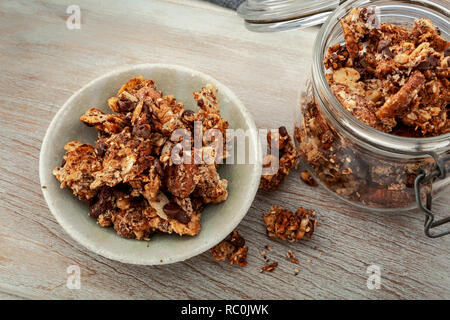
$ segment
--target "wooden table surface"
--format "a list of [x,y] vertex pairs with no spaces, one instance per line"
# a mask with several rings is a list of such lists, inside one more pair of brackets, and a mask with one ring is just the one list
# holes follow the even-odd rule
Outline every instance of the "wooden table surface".
[[[157,62],[184,65],[211,75],[231,88],[251,112],[259,128],[274,128],[284,124],[292,128],[292,111],[296,103],[298,91],[310,67],[311,49],[317,28],[269,35],[248,32],[235,12],[202,2],[192,1],[76,1],[81,10],[81,30],[66,29],[67,8],[71,1],[2,1],[0,5],[0,135],[2,143],[0,181],[0,299],[20,298],[69,299],[159,299],[269,299],[358,298],[367,299],[450,298],[450,237],[431,240],[423,234],[423,216],[417,212],[398,212],[391,214],[363,212],[337,200],[322,189],[309,187],[298,180],[298,172],[293,172],[276,192],[259,192],[249,212],[238,228],[249,246],[248,267],[241,268],[215,261],[208,252],[180,263],[155,267],[128,265],[106,259],[88,251],[69,237],[52,216],[42,196],[38,173],[39,151],[44,134],[55,113],[74,92],[91,80],[113,69],[126,65]],[[317,209],[319,225],[312,239],[293,244],[267,239],[261,216],[274,203],[293,210],[299,205]],[[274,248],[267,256],[280,264],[273,273],[259,273],[264,261],[259,252],[267,243]],[[67,289],[67,267],[76,264],[81,268],[81,290]],[[381,288],[370,290],[367,286],[367,268],[371,265],[379,265],[381,272]],[[435,202],[435,209],[443,214],[449,211],[450,197],[448,193]],[[298,266],[286,260],[285,255],[290,248],[301,261]],[[294,276],[296,266],[301,272]]]

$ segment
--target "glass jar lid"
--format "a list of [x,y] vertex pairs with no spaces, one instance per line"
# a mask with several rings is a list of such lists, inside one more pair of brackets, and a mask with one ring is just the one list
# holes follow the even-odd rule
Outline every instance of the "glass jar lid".
[[286,30],[307,27],[323,23],[331,12],[338,7],[344,0],[247,0],[238,7],[237,11],[238,15],[244,19],[246,27],[251,31],[264,32],[269,32]]

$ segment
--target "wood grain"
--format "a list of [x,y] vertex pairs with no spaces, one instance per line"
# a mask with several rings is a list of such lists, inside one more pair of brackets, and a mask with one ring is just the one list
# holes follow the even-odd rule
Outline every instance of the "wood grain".
[[[57,223],[49,211],[41,193],[38,174],[39,149],[46,129],[55,113],[71,94],[91,80],[113,69],[130,64],[157,62],[185,65],[211,75],[231,88],[249,109],[259,127],[272,128],[285,124],[292,128],[292,115],[298,92],[308,72],[313,41],[317,29],[271,34],[259,34],[248,32],[234,12],[197,1],[110,1],[106,2],[78,1],[82,16],[81,30],[68,30],[65,25],[67,1],[0,1],[0,135],[2,143],[0,179],[0,299],[20,298],[43,299],[231,299],[315,299],[319,298],[348,299],[354,298],[373,299],[381,298],[408,299],[426,298],[450,299],[450,237],[432,240],[423,235],[423,216],[416,212],[399,212],[387,214],[360,211],[337,200],[322,189],[308,187],[298,179],[298,171],[291,174],[279,190],[271,193],[259,192],[249,212],[238,228],[250,247],[247,267],[239,268],[215,261],[206,253],[181,263],[155,267],[127,265],[106,259],[88,251],[72,240]],[[294,244],[271,240],[266,237],[261,216],[274,203],[293,209],[300,204],[318,210],[319,226],[312,240]],[[272,273],[258,273],[264,262],[258,252],[267,243],[274,248],[267,256],[279,262],[279,267]],[[366,268],[373,264],[381,266],[381,290],[368,290]],[[66,287],[67,269],[72,264],[81,268],[81,290],[71,290]],[[437,212],[448,212],[450,197],[448,192],[434,204]],[[298,266],[283,258],[289,248],[301,260]],[[296,266],[301,272],[294,276]]]

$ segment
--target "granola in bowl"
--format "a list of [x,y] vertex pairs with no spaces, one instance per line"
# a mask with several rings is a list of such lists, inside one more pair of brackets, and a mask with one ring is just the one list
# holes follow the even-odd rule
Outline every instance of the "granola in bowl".
[[[157,89],[155,82],[140,76],[130,80],[119,89],[117,95],[108,99],[108,104],[113,113],[105,113],[98,109],[90,108],[79,119],[88,126],[96,128],[98,137],[94,145],[86,144],[79,141],[68,142],[64,147],[66,151],[61,166],[54,169],[53,173],[60,183],[62,188],[68,187],[78,199],[87,203],[89,207],[89,216],[96,220],[101,227],[113,227],[119,236],[140,240],[147,240],[156,232],[195,236],[201,231],[200,219],[202,208],[209,203],[217,204],[226,200],[228,195],[227,186],[229,182],[217,173],[218,163],[194,162],[192,157],[180,163],[174,163],[173,150],[181,138],[173,133],[178,129],[184,129],[193,136],[194,120],[203,128],[218,128],[224,135],[229,123],[222,118],[219,111],[216,88],[211,85],[206,85],[198,92],[194,92],[194,98],[198,106],[198,112],[186,110],[183,103],[175,100],[173,96],[165,95]],[[192,152],[202,157],[206,157],[210,147],[207,141],[203,141],[200,147]],[[190,153],[184,150],[182,156]]]
[[[228,236],[246,215],[257,192],[261,173],[261,153],[256,126],[249,112],[232,90],[211,76],[186,67],[166,64],[142,64],[123,67],[100,76],[84,86],[70,97],[58,111],[47,129],[41,148],[39,164],[39,174],[43,194],[51,213],[67,234],[82,246],[103,257],[129,264],[146,265],[160,265],[183,261],[207,251]],[[220,153],[220,147],[211,149],[208,143],[221,135],[227,124],[230,130],[242,129],[247,136],[245,156],[255,155],[253,163],[235,165],[226,152]],[[198,140],[192,139],[196,152],[179,152],[180,140],[184,151],[192,149],[182,134],[169,135],[169,131],[176,128],[174,132],[199,130],[203,127],[212,128],[216,135],[209,136],[209,128]],[[134,98],[148,100],[159,95],[159,91],[165,93],[150,116],[144,102],[141,107]],[[72,174],[64,189],[52,173],[56,166],[59,174]],[[140,75],[145,76],[145,85],[142,79],[135,79],[136,86],[118,93],[123,84]],[[84,146],[81,150],[78,142],[68,148],[76,153],[68,155],[64,147],[69,141],[81,141]],[[179,159],[187,160],[191,156],[198,161],[204,158],[197,168]],[[115,175],[102,166],[105,161],[118,170]],[[137,98],[138,89],[150,92]],[[220,157],[227,157],[224,166],[219,163]],[[172,113],[182,122],[170,120]],[[94,181],[95,190],[87,192]],[[195,126],[195,116],[202,126]],[[152,239],[148,241],[136,241],[136,239]],[[188,177],[180,180],[174,176]],[[66,163],[60,163],[66,155]],[[85,168],[80,171],[79,162]],[[186,104],[183,111],[181,100]],[[117,110],[113,112],[110,105]],[[126,236],[118,236],[117,232]]]

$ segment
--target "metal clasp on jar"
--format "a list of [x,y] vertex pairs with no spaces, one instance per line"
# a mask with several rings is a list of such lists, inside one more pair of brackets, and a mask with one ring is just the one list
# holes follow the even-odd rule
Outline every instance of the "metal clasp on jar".
[[[449,222],[450,222],[450,216],[439,220],[435,221],[435,216],[432,211],[432,197],[431,188],[428,186],[436,179],[445,179],[450,170],[450,166],[446,166],[450,161],[450,155],[445,156],[440,159],[436,153],[432,152],[428,152],[434,159],[435,162],[433,170],[428,174],[425,169],[420,169],[414,183],[415,195],[418,206],[426,215],[424,230],[426,235],[431,238],[438,238],[450,234],[450,229],[435,233],[430,232],[435,228]],[[425,205],[422,200],[422,190],[424,190],[425,196]],[[422,189],[423,186],[427,188]]]

